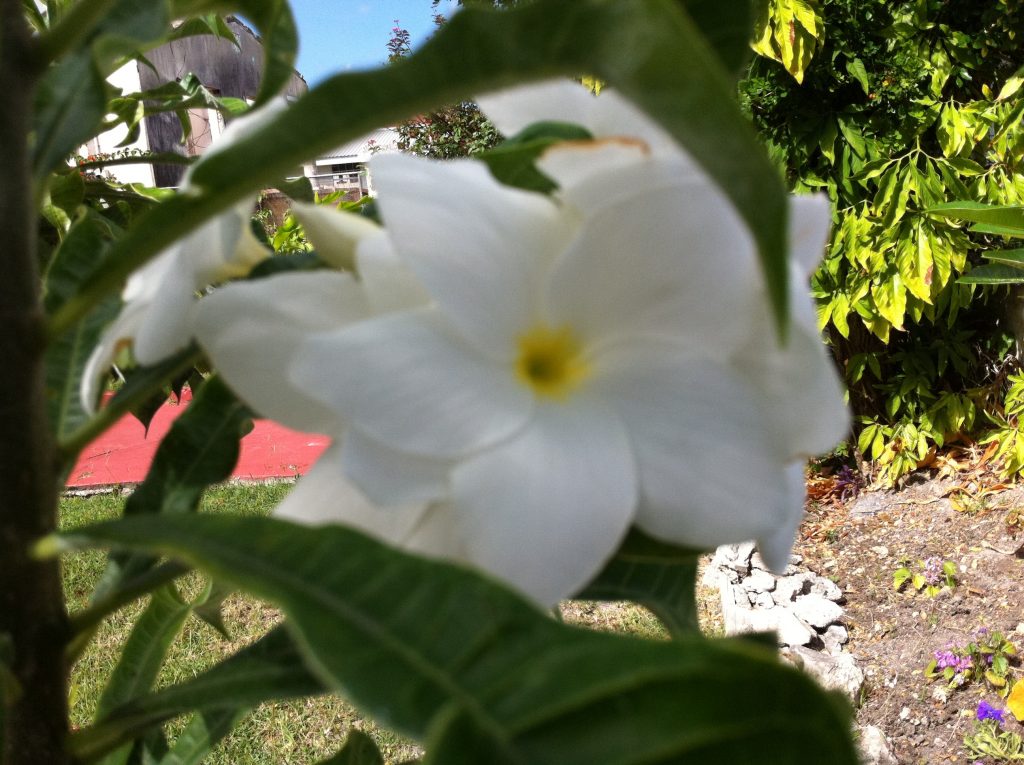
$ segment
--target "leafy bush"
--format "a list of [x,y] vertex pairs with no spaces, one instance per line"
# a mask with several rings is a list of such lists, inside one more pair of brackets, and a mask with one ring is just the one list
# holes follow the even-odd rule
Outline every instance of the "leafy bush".
[[[792,189],[827,191],[837,210],[829,254],[812,281],[822,327],[849,384],[861,452],[877,464],[880,480],[892,483],[927,460],[930,451],[1004,416],[1002,398],[1014,360],[1006,358],[1011,345],[990,289],[956,282],[970,267],[969,251],[993,246],[994,234],[967,230],[962,223],[926,211],[952,199],[1013,205],[1024,201],[1024,176],[1017,170],[1024,155],[1023,101],[1017,72],[1024,60],[1015,32],[1024,20],[1024,9],[1017,1],[772,0],[755,34],[756,57],[740,87],[742,100]],[[1024,462],[1007,464],[1016,472]]]

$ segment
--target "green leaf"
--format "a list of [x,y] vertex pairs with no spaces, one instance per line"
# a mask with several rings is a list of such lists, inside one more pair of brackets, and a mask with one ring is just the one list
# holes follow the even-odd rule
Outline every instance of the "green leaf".
[[[198,348],[193,345],[154,365],[134,367],[130,370],[125,370],[125,381],[106,405],[106,409],[122,414],[139,409],[155,396],[159,396],[166,400],[166,387],[170,380],[181,375],[184,371],[191,369],[199,353]],[[142,423],[148,427],[148,421]]]
[[118,267],[108,271],[53,320],[58,327],[69,322],[134,269],[189,230],[269,182],[288,174],[296,164],[384,124],[391,124],[438,106],[518,82],[587,72],[611,84],[662,124],[722,187],[752,231],[766,275],[771,300],[781,326],[786,309],[786,200],[782,183],[735,100],[734,85],[676,0],[541,0],[498,13],[467,9],[457,14],[413,55],[382,70],[337,75],[322,83],[248,138],[195,164],[192,174],[196,195],[177,196],[150,212],[117,243]]
[[147,516],[78,529],[59,538],[61,548],[110,545],[178,557],[279,606],[286,614],[288,627],[314,672],[382,723],[427,740],[428,762],[450,764],[548,762],[563,765],[635,764],[672,761],[785,763],[819,761],[850,765],[858,762],[848,734],[849,715],[837,698],[824,693],[809,678],[778,662],[769,650],[745,640],[707,640],[698,635],[681,636],[672,642],[642,640],[561,625],[514,593],[466,569],[399,553],[358,533],[339,527],[304,528],[269,518]]
[[214,629],[226,640],[230,640],[231,636],[223,620],[223,603],[232,593],[231,589],[211,581],[208,585],[201,598],[194,604],[193,611],[197,617]]
[[55,438],[59,441],[66,440],[89,421],[90,415],[82,404],[81,387],[87,362],[108,323],[117,316],[122,302],[115,296],[110,296],[100,303],[85,317],[69,330],[52,341],[45,351],[45,389],[50,421]]
[[999,285],[1019,284],[1024,282],[1024,270],[1017,267],[997,263],[976,266],[968,273],[957,279],[957,283],[964,284]]
[[121,657],[99,701],[97,716],[101,718],[114,708],[145,693],[151,688],[162,665],[168,648],[181,629],[191,609],[190,604],[183,601],[173,585],[166,585],[153,593],[150,604],[135,624],[123,650]]
[[318,765],[384,765],[384,761],[374,741],[371,737],[359,730],[352,730],[349,734],[343,749],[334,756],[326,760],[321,761]]
[[183,414],[178,417],[158,448],[146,480],[129,498],[125,507],[125,515],[166,513],[187,514],[195,511],[203,489],[227,478],[237,461],[240,440],[251,427],[251,412],[227,387],[218,377],[211,377],[195,394],[193,400]]
[[925,211],[929,215],[950,218],[954,220],[964,221],[995,226],[1016,236],[1024,236],[1024,206],[999,206],[967,201],[957,201],[934,206]]
[[983,257],[994,262],[1020,268],[1024,268],[1024,248],[1018,249],[987,252],[982,253]]
[[72,752],[78,757],[86,760],[100,755],[126,740],[131,740],[173,718],[195,711],[201,713],[220,711],[227,712],[254,707],[266,701],[316,695],[325,692],[323,684],[309,672],[292,639],[283,627],[276,627],[260,639],[193,679],[183,683],[163,688],[154,693],[133,698],[115,709],[91,726],[75,732],[71,739]]
[[175,741],[169,752],[159,760],[159,765],[199,765],[215,745],[228,734],[249,710],[218,709],[196,714]]
[[[171,644],[180,631],[191,609],[190,605],[182,600],[173,585],[166,585],[153,593],[150,604],[136,622],[123,649],[122,654],[99,701],[97,716],[102,717],[115,707],[148,691],[152,686],[163,664]],[[100,761],[100,765],[126,765],[133,749],[131,742],[124,742],[122,746],[108,754]]]
[[632,529],[615,555],[600,573],[578,597],[593,600],[628,600],[640,603],[656,614],[674,636],[699,631],[695,593],[697,569],[700,551],[682,549],[653,539],[637,529]]
[[[893,577],[893,588],[897,590],[901,589],[908,579],[912,576],[912,572],[907,567],[901,567],[894,572]],[[861,452],[866,452],[866,449],[862,449]]]
[[743,73],[745,65],[750,57],[751,50],[749,42],[754,18],[753,7],[755,3],[751,0],[729,0],[725,2],[718,0],[680,0],[691,18],[700,30],[709,44],[714,49],[726,70],[738,77]]
[[490,150],[478,153],[475,157],[486,163],[492,175],[503,184],[548,194],[556,188],[556,184],[535,167],[535,162],[547,148],[562,140],[587,140],[593,138],[589,132],[577,126],[561,123],[544,122],[529,127]]
[[846,72],[860,84],[865,95],[870,95],[870,85],[866,68],[863,62],[860,58],[855,57],[846,61]]
[[[171,514],[191,514],[196,510],[203,491],[209,486],[228,478],[237,461],[240,440],[251,427],[251,412],[234,395],[218,377],[212,377],[198,390],[185,412],[178,417],[158,447],[146,479],[126,501],[124,515]],[[124,582],[151,568],[155,561],[150,556],[112,555],[94,597],[102,597]]]
[[40,182],[52,170],[64,162],[65,158],[97,133],[106,111],[108,87],[89,50],[85,49],[65,58],[48,69],[37,90],[33,121],[32,167],[35,178]]

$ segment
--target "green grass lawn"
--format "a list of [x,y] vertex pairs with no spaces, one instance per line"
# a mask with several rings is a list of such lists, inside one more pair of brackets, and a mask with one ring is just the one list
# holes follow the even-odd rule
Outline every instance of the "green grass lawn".
[[[336,752],[353,726],[373,735],[388,763],[395,763],[420,756],[414,744],[374,725],[338,696],[326,696],[261,706],[248,716],[206,761],[214,765],[275,765],[313,763]],[[281,618],[277,609],[251,598],[235,595],[224,603],[224,620],[232,639],[226,640],[198,618],[191,617],[170,652],[157,686],[169,685],[193,677],[268,631]],[[141,600],[108,618],[71,672],[71,710],[73,726],[85,726],[91,721],[104,686],[119,657],[120,650],[145,602]],[[563,605],[563,616],[567,622],[657,638],[664,634],[660,625],[647,610],[628,604],[574,602]],[[290,488],[289,484],[227,485],[208,491],[201,511],[266,515]],[[94,586],[104,569],[104,553],[86,552],[64,557],[64,579],[69,611],[74,612],[86,606]],[[83,498],[66,496],[61,503],[62,526],[66,529],[119,516],[125,497],[118,493]],[[178,580],[183,593],[196,593],[203,583],[197,574]],[[168,733],[172,738],[185,722],[180,720],[170,724]]]

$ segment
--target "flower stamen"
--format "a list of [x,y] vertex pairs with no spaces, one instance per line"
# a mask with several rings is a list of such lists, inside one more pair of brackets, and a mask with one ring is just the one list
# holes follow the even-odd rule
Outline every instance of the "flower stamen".
[[520,336],[518,342],[519,352],[515,366],[516,376],[538,395],[562,400],[574,390],[589,376],[590,370],[588,363],[582,354],[582,346],[569,327],[554,328],[544,325],[537,325]]

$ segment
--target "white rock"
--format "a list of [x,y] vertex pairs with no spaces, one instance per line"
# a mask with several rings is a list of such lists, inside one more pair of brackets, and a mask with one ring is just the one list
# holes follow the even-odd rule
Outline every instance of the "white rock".
[[840,619],[843,614],[843,609],[835,603],[820,595],[810,594],[798,597],[789,607],[801,620],[816,628],[824,629]]
[[787,609],[779,608],[758,609],[746,608],[735,604],[723,610],[723,619],[726,635],[744,634],[754,632],[776,632],[780,645],[803,646],[809,644],[816,638],[816,632]]
[[848,629],[840,625],[833,625],[828,627],[821,637],[826,650],[831,654],[835,654],[842,651],[842,646],[849,641]]
[[844,653],[832,656],[803,647],[792,647],[789,655],[794,664],[815,678],[824,688],[842,692],[855,704],[859,701],[859,697],[864,684],[864,675],[850,654]]
[[840,601],[843,597],[843,593],[840,587],[834,582],[826,578],[817,576],[811,581],[810,588],[810,593],[820,595],[832,601]]
[[712,561],[712,565],[732,569],[743,574],[749,573],[750,567],[750,561],[754,548],[754,542],[748,542],[732,545],[723,545],[718,548]]
[[777,603],[787,603],[793,600],[798,596],[810,592],[810,587],[815,575],[809,572],[804,572],[795,575],[778,578],[774,592],[774,596]]
[[760,592],[756,594],[753,604],[756,607],[762,609],[770,609],[775,607],[775,602],[772,596],[769,592]]
[[709,565],[704,569],[701,581],[701,586],[708,588],[718,589],[728,584],[728,579],[722,570],[718,566]]
[[[767,572],[771,571],[764,561],[759,553],[755,552],[750,559],[750,564],[753,569],[760,570]],[[782,573],[784,575],[791,575],[798,572],[799,568],[791,562],[790,562]]]
[[884,734],[878,727],[869,725],[861,728],[857,742],[862,764],[867,765],[899,765],[895,757]]
[[755,592],[764,593],[773,591],[776,586],[776,578],[771,574],[763,570],[754,569],[750,575],[744,579],[742,583],[745,589]]

